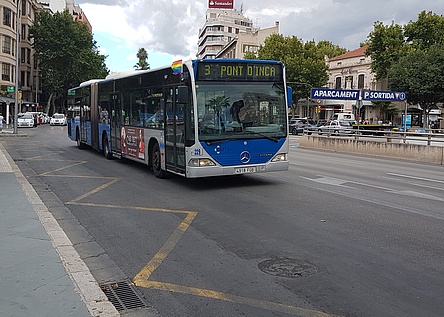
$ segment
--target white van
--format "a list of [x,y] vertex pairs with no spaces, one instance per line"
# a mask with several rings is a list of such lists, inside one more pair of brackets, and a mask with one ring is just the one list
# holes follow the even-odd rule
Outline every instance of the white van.
[[356,119],[354,114],[349,112],[343,112],[339,113],[336,113],[329,119],[334,120],[351,122],[352,124],[356,124]]

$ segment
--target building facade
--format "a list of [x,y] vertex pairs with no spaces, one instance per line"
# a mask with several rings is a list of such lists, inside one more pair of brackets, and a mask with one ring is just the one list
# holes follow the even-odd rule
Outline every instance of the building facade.
[[[0,24],[1,49],[0,50],[0,62],[2,75],[0,79],[0,110],[6,118],[8,123],[13,112],[12,109],[15,102],[15,90],[18,88],[21,92],[22,105],[26,107],[30,106],[36,108],[36,100],[41,86],[37,67],[34,62],[32,44],[28,38],[29,34],[29,30],[34,20],[36,13],[43,8],[40,2],[36,0],[2,0],[0,3],[0,8],[3,19]],[[18,64],[18,78],[16,78],[17,68]],[[15,87],[17,81],[19,86]],[[19,14],[17,21],[17,13]]]
[[255,29],[251,31],[242,32],[238,34],[225,46],[216,54],[216,58],[236,58],[243,59],[246,52],[251,52],[256,54],[261,44],[263,44],[266,38],[273,34],[279,34],[279,22],[276,22],[274,27],[267,28],[263,29]]
[[[9,123],[14,113],[15,91],[16,87],[21,92],[21,104],[18,112],[37,111],[41,108],[41,100],[42,84],[37,63],[34,59],[34,52],[32,48],[32,43],[29,39],[29,31],[35,19],[36,14],[42,10],[48,10],[53,13],[59,11],[68,10],[72,15],[75,20],[86,24],[91,32],[91,26],[87,18],[79,6],[74,4],[74,0],[49,0],[49,2],[41,2],[38,0],[0,0],[0,12],[3,18],[0,24],[0,63],[1,67],[0,90],[0,111]],[[16,79],[16,65],[18,65],[18,75]],[[19,19],[17,22],[17,14],[19,11]],[[17,82],[19,86],[15,87]]]
[[232,9],[225,9],[209,8],[206,13],[206,19],[204,25],[199,31],[198,47],[197,58],[205,59],[208,58],[212,59],[217,58],[242,58],[246,52],[252,52],[256,53],[260,45],[264,43],[265,38],[272,34],[279,34],[279,25],[278,21],[273,27],[262,29],[254,27],[252,20],[244,16],[242,10]]

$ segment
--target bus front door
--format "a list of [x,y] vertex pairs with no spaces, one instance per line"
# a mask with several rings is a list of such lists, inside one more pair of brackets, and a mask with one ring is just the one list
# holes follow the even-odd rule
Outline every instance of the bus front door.
[[121,133],[120,128],[122,127],[121,120],[122,122],[121,113],[121,108],[118,94],[110,94],[111,114],[110,128],[111,142],[111,147],[114,151],[121,152]]
[[168,171],[173,171],[181,174],[185,174],[185,108],[186,104],[178,102],[179,88],[177,85],[172,87],[167,87],[165,94],[165,146],[165,150],[166,166]]

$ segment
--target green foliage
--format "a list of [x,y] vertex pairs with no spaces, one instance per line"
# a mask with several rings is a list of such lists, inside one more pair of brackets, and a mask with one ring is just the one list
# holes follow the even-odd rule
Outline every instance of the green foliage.
[[148,54],[145,48],[139,48],[137,55],[138,60],[139,59],[138,64],[137,62],[135,66],[134,64],[134,68],[140,70],[146,70],[150,69],[150,65],[148,62]]
[[391,67],[388,74],[390,88],[397,91],[406,91],[408,100],[411,104],[420,104],[423,109],[429,108],[439,102],[444,101],[444,44],[434,44],[426,50],[415,50],[404,56],[395,64]]
[[368,48],[366,54],[372,58],[372,70],[378,79],[388,78],[389,89],[396,91],[406,91],[408,103],[419,104],[426,113],[435,103],[444,102],[444,16],[422,11],[418,16],[418,21],[411,21],[403,27],[392,23],[390,26],[385,26],[380,22],[375,22],[374,31],[369,34]]
[[99,54],[94,40],[90,32],[84,23],[74,21],[68,11],[58,12],[52,15],[47,11],[42,11],[36,15],[34,23],[30,28],[30,38],[33,42],[33,47],[35,50],[35,55],[42,77],[42,90],[53,97],[54,101],[65,96],[68,89],[77,86],[82,82],[94,78],[104,78],[109,72],[105,64],[105,56]]
[[246,52],[244,55],[244,59],[248,59],[252,60],[257,59],[257,57],[255,53],[251,52]]
[[347,51],[327,41],[322,41],[317,44],[313,41],[305,42],[294,36],[290,37],[285,37],[279,34],[273,34],[264,40],[264,45],[259,48],[258,53],[258,59],[275,60],[279,60],[283,62],[286,68],[286,76],[287,82],[293,89],[293,99],[305,98],[309,96],[311,88],[324,86],[328,82],[327,66],[325,62],[325,56],[332,57],[343,53]]
[[406,44],[404,39],[403,30],[401,26],[394,24],[387,26],[378,21],[374,23],[374,30],[368,35],[368,47],[366,51],[366,56],[371,56],[372,60],[371,70],[375,75],[377,80],[379,80],[387,77],[388,70],[392,65],[398,61],[401,56],[406,52]]

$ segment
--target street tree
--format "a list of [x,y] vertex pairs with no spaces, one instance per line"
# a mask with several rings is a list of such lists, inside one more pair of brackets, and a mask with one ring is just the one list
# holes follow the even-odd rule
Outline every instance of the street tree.
[[273,34],[265,39],[264,45],[261,45],[256,56],[246,55],[246,58],[251,57],[268,60],[279,60],[283,62],[286,68],[286,76],[287,84],[293,88],[293,99],[297,103],[292,105],[293,115],[296,109],[298,100],[302,98],[309,98],[311,87],[323,87],[328,82],[327,65],[325,62],[325,57],[334,57],[347,51],[327,41],[322,41],[316,44],[314,40],[305,42],[295,36],[289,37],[285,37],[279,34]]
[[66,98],[68,89],[77,86],[82,82],[94,78],[104,78],[109,72],[106,66],[105,61],[106,57],[100,54],[92,35],[85,24],[81,22],[75,21],[66,9],[64,12],[58,12],[52,15],[47,11],[42,11],[36,15],[34,23],[30,28],[29,33],[29,37],[32,41],[36,59],[42,79],[42,93],[48,96],[48,101],[44,112],[49,113],[54,111],[56,103],[61,106]]
[[423,122],[424,127],[428,126],[427,118],[430,111],[440,102],[444,102],[444,45],[438,44],[434,44],[426,50],[415,50],[400,58],[398,62],[393,65],[389,70],[388,75],[388,82],[391,89],[397,91],[406,91],[409,104],[419,104],[423,111],[425,120]]
[[150,69],[150,65],[148,62],[148,54],[145,48],[139,48],[137,55],[138,60],[139,60],[134,67],[135,69],[140,70],[146,70]]
[[389,26],[385,26],[380,22],[375,22],[374,29],[368,36],[368,47],[366,54],[372,58],[372,70],[378,80],[387,80],[389,90],[406,91],[409,104],[419,104],[423,110],[424,119],[422,125],[427,126],[428,112],[440,102],[444,102],[444,87],[442,78],[443,70],[444,28],[444,16],[422,11],[418,16],[417,21],[411,21],[403,27],[393,23]]

